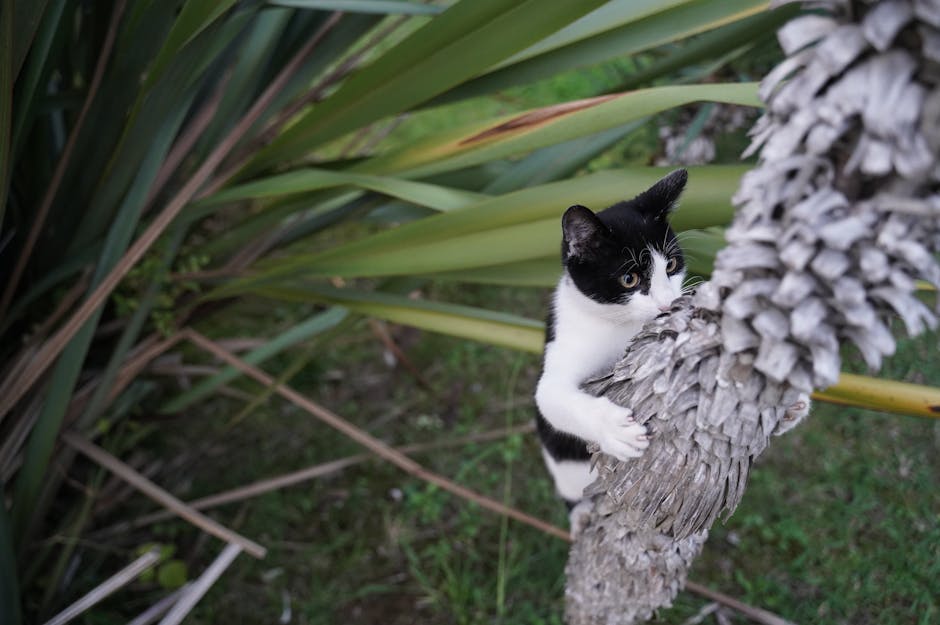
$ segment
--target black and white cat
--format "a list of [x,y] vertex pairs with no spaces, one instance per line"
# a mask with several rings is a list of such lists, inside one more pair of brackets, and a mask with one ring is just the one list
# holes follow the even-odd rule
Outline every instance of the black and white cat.
[[681,169],[671,173],[632,200],[620,202],[596,214],[581,205],[571,206],[563,216],[562,262],[565,270],[555,291],[547,322],[543,369],[536,392],[537,424],[545,460],[559,493],[570,507],[582,499],[582,491],[596,477],[590,469],[587,441],[597,442],[603,451],[621,460],[639,457],[649,444],[645,427],[634,421],[630,410],[584,392],[579,385],[593,374],[607,370],[621,357],[630,341],[649,320],[664,312],[681,292],[686,273],[684,258],[676,236],[668,222],[668,215],[675,207],[687,181],[687,172]]
[[[590,467],[587,441],[596,442],[604,452],[622,460],[641,456],[648,445],[647,429],[634,421],[630,410],[584,392],[579,386],[594,373],[605,372],[624,354],[626,347],[647,322],[668,310],[672,301],[682,294],[686,268],[682,250],[668,220],[687,182],[687,172],[682,169],[672,172],[632,200],[620,202],[596,214],[581,205],[571,206],[563,216],[562,262],[565,270],[555,291],[546,326],[543,371],[536,390],[537,427],[541,440],[544,459],[558,491],[571,510],[582,498],[584,488],[597,477]],[[810,398],[802,394],[773,432],[778,435],[792,428],[809,413]],[[573,531],[577,531],[576,520],[572,518]]]

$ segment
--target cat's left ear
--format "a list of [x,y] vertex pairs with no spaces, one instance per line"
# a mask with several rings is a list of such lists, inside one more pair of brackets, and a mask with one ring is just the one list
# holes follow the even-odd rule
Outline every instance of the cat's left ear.
[[583,260],[592,256],[600,248],[608,230],[607,228],[591,210],[581,205],[572,205],[564,214],[562,220],[562,229],[563,233],[562,252],[563,262],[567,263],[570,259],[577,258]]
[[665,176],[637,198],[637,205],[641,211],[658,219],[665,221],[669,214],[677,205],[678,200],[686,185],[689,173],[684,169],[678,169]]

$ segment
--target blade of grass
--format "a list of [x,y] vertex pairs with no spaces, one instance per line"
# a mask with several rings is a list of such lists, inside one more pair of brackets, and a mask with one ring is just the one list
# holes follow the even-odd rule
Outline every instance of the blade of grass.
[[[324,312],[319,313],[295,325],[258,348],[252,350],[243,356],[245,361],[254,365],[260,364],[272,357],[297,344],[332,328],[346,318],[348,312],[340,307],[334,307]],[[185,392],[169,400],[159,408],[159,412],[166,414],[180,412],[215,391],[219,386],[229,383],[240,375],[236,369],[228,367],[215,375],[201,381]]]
[[[308,365],[317,355],[317,351],[313,345],[307,345],[292,360],[277,377],[277,383],[282,384],[289,384],[294,377]],[[226,421],[224,428],[228,430],[236,426],[253,413],[262,405],[268,402],[274,394],[273,388],[267,387],[253,397],[233,416]]]
[[269,5],[316,10],[384,14],[429,15],[436,15],[444,11],[445,7],[401,0],[267,0]]
[[[496,610],[498,618],[502,619],[505,613],[505,607],[507,580],[509,537],[508,517],[503,516],[500,523],[498,548]],[[515,389],[521,369],[525,361],[522,357],[517,357],[510,372],[506,395],[506,401],[507,407],[504,424],[507,430],[511,427],[513,411],[513,400],[515,393]],[[504,452],[503,499],[503,504],[507,506],[511,503],[513,458],[511,453]]]

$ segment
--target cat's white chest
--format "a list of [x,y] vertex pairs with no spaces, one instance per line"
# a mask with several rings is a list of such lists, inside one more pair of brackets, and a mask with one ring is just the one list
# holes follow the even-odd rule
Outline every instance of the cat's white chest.
[[585,297],[568,281],[562,280],[555,294],[555,339],[548,349],[556,364],[566,363],[568,367],[577,369],[584,375],[601,372],[621,358],[627,346],[643,325],[644,319],[632,319],[629,313],[629,305],[617,306],[598,304]]

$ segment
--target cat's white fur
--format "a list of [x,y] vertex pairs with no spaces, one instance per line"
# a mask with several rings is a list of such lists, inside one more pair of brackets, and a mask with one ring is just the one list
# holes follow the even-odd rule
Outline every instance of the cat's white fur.
[[[554,294],[554,340],[546,345],[543,372],[538,384],[535,397],[540,412],[553,428],[599,444],[602,451],[622,460],[639,457],[648,445],[645,427],[635,422],[629,409],[617,405],[603,397],[594,397],[581,390],[580,385],[593,374],[606,371],[623,355],[628,344],[648,321],[668,308],[671,302],[681,294],[685,271],[669,276],[666,271],[667,259],[650,248],[653,264],[650,289],[647,294],[635,292],[626,304],[601,304],[584,295],[565,272]],[[596,478],[588,462],[557,461],[542,453],[560,495],[569,500],[580,500],[583,489]]]

